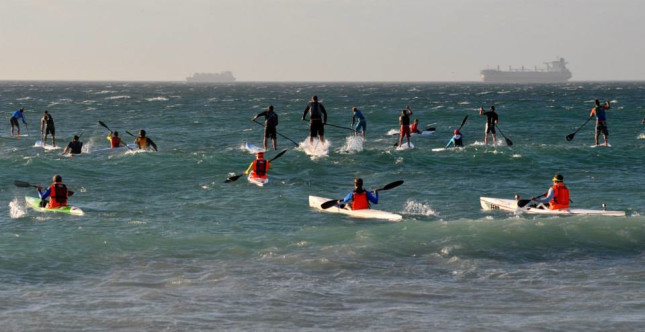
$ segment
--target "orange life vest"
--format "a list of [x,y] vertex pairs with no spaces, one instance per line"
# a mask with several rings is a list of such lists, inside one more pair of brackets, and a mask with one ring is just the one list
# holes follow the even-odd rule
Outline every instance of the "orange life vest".
[[267,160],[261,159],[253,161],[253,168],[252,166],[253,173],[253,177],[258,178],[266,179],[267,177],[267,172],[269,168],[269,163]]
[[557,183],[552,186],[553,191],[554,195],[552,200],[549,203],[549,209],[555,210],[556,209],[565,209],[569,208],[570,201],[569,196],[569,189],[562,183]]
[[148,144],[148,140],[147,137],[137,137],[135,140],[136,144],[138,145],[140,149],[144,149],[147,148]]
[[367,196],[367,192],[363,190],[361,193],[353,192],[352,199],[352,209],[355,210],[365,209],[369,209],[370,207],[369,201]]
[[49,197],[50,197],[49,201],[46,208],[54,208],[62,206],[67,206],[68,191],[65,185],[59,182],[56,182],[49,187],[50,193]]

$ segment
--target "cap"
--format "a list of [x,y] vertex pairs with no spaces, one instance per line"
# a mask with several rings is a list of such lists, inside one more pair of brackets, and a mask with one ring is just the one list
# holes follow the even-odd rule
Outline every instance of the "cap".
[[552,181],[557,182],[563,182],[563,176],[559,174],[555,174],[552,180]]
[[459,129],[455,129],[454,132],[455,135],[461,134],[460,133]]
[[264,152],[260,151],[256,153],[257,158],[258,157],[262,157],[264,156]]

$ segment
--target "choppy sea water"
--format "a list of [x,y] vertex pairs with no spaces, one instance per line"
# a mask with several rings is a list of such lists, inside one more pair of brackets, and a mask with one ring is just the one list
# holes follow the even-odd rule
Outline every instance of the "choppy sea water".
[[[0,126],[0,295],[0,322],[6,331],[43,330],[415,330],[587,330],[618,331],[642,329],[645,323],[645,234],[644,201],[645,83],[571,83],[559,85],[514,85],[399,83],[250,83],[198,85],[175,83],[39,82],[0,82],[0,99],[6,119]],[[555,172],[564,174],[575,208],[626,210],[627,218],[531,216],[482,211],[478,197],[527,198],[545,192]],[[32,147],[39,136],[39,120],[45,108],[54,116],[59,146],[81,131],[86,153],[107,147],[107,130],[98,124],[99,119],[131,141],[126,133],[144,129],[160,148],[158,153],[125,152],[61,157],[59,151]],[[352,188],[353,177],[362,177],[370,189],[401,179],[403,186],[380,193],[380,203],[372,207],[404,215],[399,224],[320,213],[308,207],[307,195],[341,198]],[[243,179],[224,184],[226,177],[243,172],[254,157],[242,148],[245,141],[261,146],[262,128],[249,119],[272,103],[280,117],[278,149],[290,149],[273,163],[269,184],[261,189]],[[85,210],[85,217],[38,213],[24,206],[24,195],[34,195],[35,189],[14,187],[14,179],[45,186],[56,172],[75,193],[69,202]],[[330,146],[313,156],[292,142],[306,142],[307,124],[299,119],[313,93],[322,99],[330,117],[325,132]],[[399,111],[408,103],[422,126],[436,127],[435,135],[413,138],[414,150],[394,151],[391,130],[397,128]],[[593,148],[593,123],[586,124],[570,143],[564,138],[585,122],[595,98],[613,101],[607,117],[612,148]],[[484,121],[476,108],[495,104],[502,130],[514,145],[484,146]],[[8,138],[10,112],[25,106],[28,137]],[[359,107],[368,118],[366,141],[357,141],[349,130],[353,106]],[[465,116],[466,148],[432,152],[433,148],[443,147]]]

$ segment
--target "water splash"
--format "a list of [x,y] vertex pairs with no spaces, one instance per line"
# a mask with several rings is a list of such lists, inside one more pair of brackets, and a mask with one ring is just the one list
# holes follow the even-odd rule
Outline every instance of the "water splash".
[[363,150],[363,146],[364,140],[361,136],[348,136],[346,139],[345,145],[340,148],[338,152],[342,153],[360,152]]
[[15,198],[9,203],[10,213],[10,217],[13,219],[21,218],[26,216],[27,212],[26,211],[26,207],[21,205],[18,201],[18,200],[19,199]]
[[303,151],[308,155],[312,157],[312,160],[315,159],[328,156],[329,150],[330,145],[331,147],[331,142],[327,139],[322,143],[319,138],[314,138],[313,145],[311,145],[308,137],[299,144],[298,149]]
[[439,217],[439,214],[426,203],[417,202],[413,200],[408,200],[405,205],[403,211],[407,215],[431,216]]

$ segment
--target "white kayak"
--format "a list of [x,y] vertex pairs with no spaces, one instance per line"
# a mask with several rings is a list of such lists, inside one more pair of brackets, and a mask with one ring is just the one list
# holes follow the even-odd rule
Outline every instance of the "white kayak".
[[568,208],[570,209],[551,210],[539,203],[540,206],[528,206],[531,204],[528,204],[523,207],[518,207],[518,200],[484,197],[480,197],[480,204],[484,210],[495,210],[516,213],[538,214],[545,215],[595,215],[619,217],[625,217],[625,211],[594,210],[592,209],[576,209]]
[[268,178],[262,178],[252,177],[250,173],[249,176],[247,178],[248,182],[256,185],[262,187],[269,182]]
[[244,147],[247,151],[253,154],[255,154],[258,152],[264,152],[264,149],[257,146],[251,143],[247,142],[245,142]]
[[327,209],[322,209],[321,204],[325,202],[330,201],[331,199],[322,197],[314,196],[309,196],[309,206],[323,212],[336,213],[344,214],[354,218],[369,219],[377,219],[386,220],[392,222],[400,222],[403,218],[401,215],[379,210],[371,209],[352,210],[338,207],[339,206],[333,206]]
[[138,149],[136,145],[137,144],[128,144],[126,148],[126,146],[122,146],[115,148],[108,148],[98,149],[90,152],[90,154],[115,153],[113,152],[122,152],[130,150],[134,150]]

